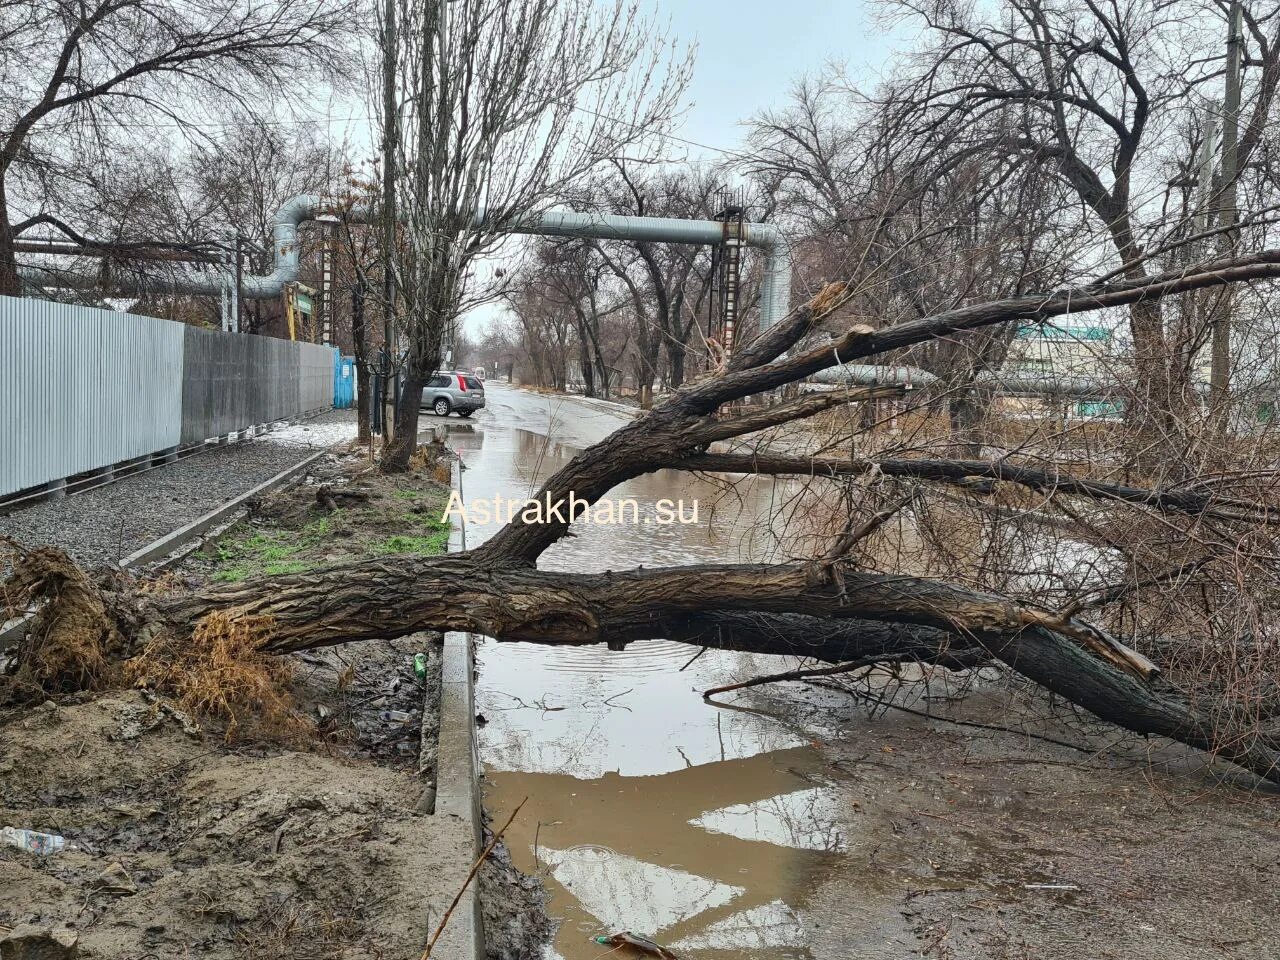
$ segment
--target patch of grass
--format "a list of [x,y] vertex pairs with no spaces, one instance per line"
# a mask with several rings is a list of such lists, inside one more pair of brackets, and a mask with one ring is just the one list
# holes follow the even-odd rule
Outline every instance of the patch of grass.
[[314,564],[298,558],[298,555],[330,538],[335,524],[342,520],[343,510],[310,520],[301,530],[256,531],[246,536],[243,531],[234,532],[218,544],[218,568],[213,576],[215,580],[223,582],[237,582],[256,573],[271,575],[303,572],[312,568]]
[[264,565],[278,563],[285,560],[299,552],[304,546],[300,544],[293,544],[275,543],[262,548],[258,553],[256,559]]
[[446,552],[448,544],[448,529],[433,532],[427,535],[394,535],[372,546],[371,552],[382,554],[409,554],[423,556],[433,556]]
[[384,490],[368,503],[340,509],[326,515],[311,515],[302,527],[286,529],[242,523],[233,528],[218,542],[211,578],[220,583],[237,583],[251,577],[305,573],[339,560],[355,560],[362,557],[387,555],[434,556],[447,553],[452,524],[442,516],[448,501],[448,491],[430,484],[420,484],[399,489]]
[[301,560],[288,560],[281,562],[265,564],[262,569],[263,573],[270,576],[305,572],[313,568],[314,564]]
[[342,519],[344,512],[341,508],[330,514],[321,516],[307,523],[303,528],[299,537],[308,545],[328,537],[331,533],[334,521]]
[[214,575],[214,580],[228,583],[240,581],[247,578],[251,572],[250,568],[246,565],[231,565],[219,569]]
[[443,518],[438,512],[429,510],[421,513],[409,513],[404,515],[404,519],[412,526],[424,527],[429,530],[434,531],[451,529],[451,523]]

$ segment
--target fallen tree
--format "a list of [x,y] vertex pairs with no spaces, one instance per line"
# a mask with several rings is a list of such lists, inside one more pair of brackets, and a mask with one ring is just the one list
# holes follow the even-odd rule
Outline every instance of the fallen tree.
[[[1252,718],[1224,726],[1222,714],[1161,677],[1161,666],[1101,625],[1027,596],[1022,599],[902,572],[869,570],[851,555],[858,542],[904,505],[904,500],[868,520],[850,514],[834,546],[801,563],[710,564],[583,575],[538,570],[538,557],[569,530],[570,519],[541,514],[537,523],[519,516],[477,549],[437,559],[388,558],[220,586],[193,593],[125,598],[115,594],[99,605],[113,635],[187,631],[214,613],[260,624],[262,649],[283,653],[347,641],[391,638],[426,629],[475,631],[502,640],[558,644],[625,643],[660,636],[711,647],[807,657],[828,662],[921,662],[960,667],[994,660],[1105,720],[1139,733],[1160,735],[1225,757],[1265,778],[1280,782],[1278,744]],[[547,481],[535,499],[567,508],[572,497],[592,504],[625,480],[661,469],[802,475],[836,478],[894,477],[952,485],[979,477],[1014,484],[1042,495],[1130,508],[1155,518],[1181,517],[1195,527],[1197,539],[1230,527],[1237,538],[1274,524],[1274,505],[1223,494],[1221,486],[1164,490],[1075,476],[1065,470],[1013,461],[867,460],[709,452],[710,446],[795,423],[851,404],[901,395],[899,387],[881,386],[805,395],[770,406],[723,414],[724,405],[800,381],[821,369],[964,330],[1007,322],[1025,323],[1247,280],[1280,277],[1280,251],[1270,251],[1131,281],[1123,280],[969,306],[879,331],[855,325],[840,336],[814,344],[818,322],[831,323],[853,292],[835,283],[748,345],[718,372],[694,382],[576,457]],[[10,587],[25,602],[43,603],[35,631],[52,629],[60,615],[58,578],[25,578],[20,560]]]

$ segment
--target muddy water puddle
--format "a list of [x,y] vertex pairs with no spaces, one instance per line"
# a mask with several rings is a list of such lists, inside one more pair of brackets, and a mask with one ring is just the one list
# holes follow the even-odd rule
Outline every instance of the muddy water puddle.
[[[477,693],[486,804],[499,823],[526,796],[528,800],[506,837],[518,867],[544,877],[560,930],[547,956],[573,960],[596,958],[609,949],[589,940],[596,935],[631,929],[695,960],[807,958],[801,922],[807,895],[838,861],[848,833],[830,787],[832,769],[802,732],[762,712],[708,706],[698,691],[770,670],[767,660],[740,653],[709,651],[690,662],[697,648],[656,640],[630,644],[623,650],[482,642]],[[761,559],[768,550],[760,521],[775,507],[777,490],[770,480],[745,485],[726,498],[722,487],[681,473],[663,472],[630,481],[612,495],[637,500],[643,519],[659,499],[699,501],[699,523],[591,525],[556,545],[539,562],[546,568],[590,572],[650,565]],[[580,449],[608,434],[626,419],[577,402],[540,397],[492,385],[488,409],[469,424],[449,420],[450,444],[463,458],[462,492],[465,499],[525,496]],[[474,547],[499,528],[494,524],[466,528],[467,545]]]

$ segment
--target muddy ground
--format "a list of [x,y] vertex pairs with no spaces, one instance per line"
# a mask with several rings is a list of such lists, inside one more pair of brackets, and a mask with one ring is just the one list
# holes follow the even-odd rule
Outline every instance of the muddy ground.
[[[420,634],[391,643],[343,645],[291,656],[290,716],[266,721],[242,710],[233,728],[226,717],[195,716],[164,691],[122,688],[72,694],[0,710],[0,824],[60,834],[69,848],[45,858],[0,845],[0,956],[18,958],[88,956],[111,958],[417,958],[443,911],[429,906],[448,903],[474,858],[467,829],[444,828],[433,816],[440,677],[440,636]],[[448,489],[426,471],[389,479],[377,477],[357,456],[330,455],[318,462],[300,482],[251,506],[246,517],[161,576],[162,589],[181,589],[272,573],[297,572],[358,556],[441,553],[447,549],[449,528],[439,520]],[[500,893],[508,884],[526,909],[537,911],[537,893],[497,864],[485,878]],[[500,902],[489,912],[517,936],[505,949],[534,950],[518,938],[538,924],[511,924]],[[414,670],[418,653],[427,655],[424,676]]]
[[[991,688],[951,703],[914,705],[973,724],[1013,726],[1018,732],[952,724],[888,710],[869,720],[864,711],[832,691],[811,691],[792,712],[843,730],[824,752],[848,815],[841,865],[812,890],[803,917],[814,958],[974,960],[1260,960],[1280,954],[1280,794],[1228,765],[1211,766],[1188,750],[1123,736],[1113,728],[1077,717],[1047,721],[1045,700]],[[1027,734],[1049,736],[1084,748],[1071,750]]]

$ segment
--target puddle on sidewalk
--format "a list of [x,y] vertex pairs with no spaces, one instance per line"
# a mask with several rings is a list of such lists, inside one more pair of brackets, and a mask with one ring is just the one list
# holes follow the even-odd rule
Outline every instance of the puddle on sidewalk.
[[[589,938],[625,930],[644,935],[693,960],[808,958],[800,919],[808,896],[845,849],[846,828],[828,785],[833,774],[815,747],[778,719],[750,710],[717,708],[702,701],[699,691],[777,668],[775,659],[711,650],[689,663],[697,649],[657,639],[628,645],[625,650],[481,642],[477,710],[486,720],[480,731],[486,805],[499,823],[527,796],[528,802],[506,835],[517,867],[544,877],[551,895],[550,911],[562,924],[548,957],[594,960],[607,950]],[[643,516],[659,498],[698,500],[706,512],[697,525],[586,526],[548,551],[539,566],[585,572],[653,565],[758,559],[765,548],[756,542],[777,492],[772,480],[748,482],[728,498],[716,483],[670,471],[637,478],[611,495],[636,498]],[[450,441],[466,465],[462,481],[464,499],[525,496],[581,449],[625,421],[577,405],[497,387],[489,391],[490,407],[471,424],[449,423]],[[476,546],[499,527],[467,527],[467,546]]]

